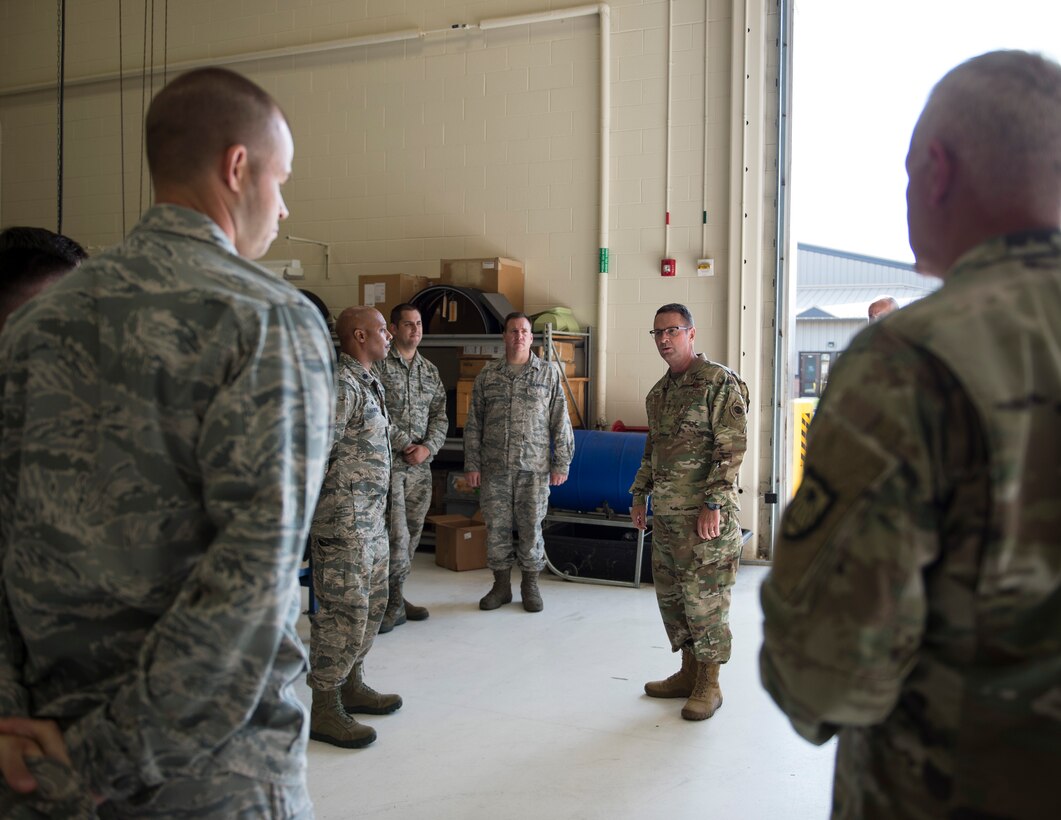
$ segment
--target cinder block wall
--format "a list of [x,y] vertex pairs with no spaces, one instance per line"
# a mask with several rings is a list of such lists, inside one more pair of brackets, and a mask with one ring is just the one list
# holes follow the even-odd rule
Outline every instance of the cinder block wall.
[[[126,78],[121,96],[117,80],[67,88],[63,231],[94,248],[114,244],[151,200],[141,149],[143,103],[162,82],[139,76],[145,53],[158,65],[212,57],[219,60],[249,52],[408,29],[435,32],[410,41],[233,65],[274,93],[290,118],[296,146],[294,174],[284,193],[292,214],[281,232],[333,243],[330,279],[324,280],[322,248],[277,240],[268,258],[301,260],[307,275],[301,286],[317,291],[334,311],[356,302],[358,275],[397,272],[437,276],[439,258],[509,256],[526,262],[528,311],[568,304],[584,324],[610,326],[607,420],[644,423],[644,395],[664,370],[647,332],[656,306],[673,300],[688,304],[698,320],[698,349],[724,361],[729,242],[732,52],[731,0],[675,0],[672,23],[671,223],[669,253],[678,263],[678,277],[663,280],[658,273],[664,245],[667,1],[612,1],[612,153],[610,298],[606,317],[597,317],[598,239],[599,32],[597,16],[493,30],[440,31],[457,24],[578,5],[548,0],[185,0],[170,3],[164,29],[161,2],[145,50],[143,4],[124,3],[122,65],[137,76]],[[0,95],[0,222],[56,226],[56,102],[54,90]],[[0,91],[55,80],[55,4],[0,0]],[[67,78],[112,73],[119,65],[117,4],[111,0],[79,0],[67,9]],[[697,279],[694,264],[703,251],[715,259],[717,276]],[[707,164],[707,242],[701,248],[705,155]],[[709,77],[705,117],[704,61]]]

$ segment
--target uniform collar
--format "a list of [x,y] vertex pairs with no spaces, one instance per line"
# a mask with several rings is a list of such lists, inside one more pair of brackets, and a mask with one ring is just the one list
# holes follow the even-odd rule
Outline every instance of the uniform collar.
[[233,255],[239,255],[232,241],[212,219],[200,212],[182,206],[170,204],[161,204],[153,206],[147,210],[133,230],[134,234],[139,231],[148,231],[169,233],[217,245]]
[[371,370],[367,368],[357,359],[344,352],[340,352],[338,361],[340,365],[344,365],[352,370],[356,377],[362,381],[367,382],[371,382],[376,380]]
[[699,353],[694,355],[694,359],[683,373],[674,376],[669,368],[666,374],[669,383],[678,384],[683,383],[686,379],[700,370],[708,361],[704,353]]
[[1001,262],[1052,254],[1061,256],[1061,230],[1042,229],[1013,233],[993,238],[974,247],[962,255],[951,267],[944,277],[944,285],[955,277],[964,276],[974,271],[993,267]]
[[396,346],[392,346],[388,352],[388,358],[393,358],[404,367],[410,368],[417,364],[420,357],[419,351],[416,350],[411,360],[405,360]]

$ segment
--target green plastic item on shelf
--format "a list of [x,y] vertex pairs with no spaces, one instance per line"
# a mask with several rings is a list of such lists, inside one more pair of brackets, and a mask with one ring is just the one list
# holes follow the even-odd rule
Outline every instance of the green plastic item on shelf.
[[547,324],[552,324],[554,332],[581,332],[581,327],[570,308],[557,306],[534,315],[532,327],[534,332],[541,332],[545,330]]

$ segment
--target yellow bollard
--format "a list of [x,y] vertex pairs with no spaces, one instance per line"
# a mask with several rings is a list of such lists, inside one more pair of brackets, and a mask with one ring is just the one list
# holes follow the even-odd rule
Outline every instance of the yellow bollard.
[[798,489],[802,479],[807,445],[807,433],[818,402],[818,398],[800,398],[792,401],[793,434],[792,438],[793,442],[791,480],[791,492],[793,496]]

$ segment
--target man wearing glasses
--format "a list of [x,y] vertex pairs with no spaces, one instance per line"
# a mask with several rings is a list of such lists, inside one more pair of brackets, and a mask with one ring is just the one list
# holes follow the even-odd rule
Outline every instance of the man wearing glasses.
[[734,582],[741,548],[741,531],[738,519],[736,478],[746,447],[747,387],[735,372],[694,352],[695,328],[691,312],[682,304],[666,304],[657,310],[651,335],[669,370],[649,392],[646,402],[649,430],[641,466],[630,489],[633,496],[631,517],[637,529],[645,529],[648,497],[653,503],[653,577],[660,611],[673,651],[682,653],[682,668],[668,678],[645,684],[646,695],[661,698],[687,698],[681,717],[694,721],[710,718],[723,702],[718,680],[720,665],[730,660],[731,636],[728,621],[730,590]]

